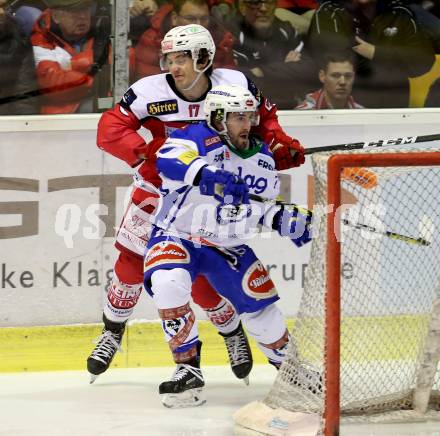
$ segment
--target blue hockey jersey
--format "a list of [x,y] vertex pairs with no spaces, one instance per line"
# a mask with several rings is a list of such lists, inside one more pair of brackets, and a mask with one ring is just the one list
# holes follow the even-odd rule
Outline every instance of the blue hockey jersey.
[[212,170],[219,168],[235,173],[243,179],[249,188],[249,192],[272,199],[279,194],[279,181],[272,156],[265,144],[257,138],[251,138],[249,150],[235,151],[223,143],[218,133],[203,122],[172,133],[159,151],[157,165],[162,181],[162,197],[155,219],[155,225],[171,235],[185,239],[198,241],[204,244],[211,244],[226,247],[241,245],[256,232],[259,223],[265,224],[265,216],[269,227],[271,223],[271,218],[276,211],[273,206],[253,201],[249,204],[240,206],[222,205],[214,197],[202,195],[198,187],[193,184],[197,174],[206,165]]

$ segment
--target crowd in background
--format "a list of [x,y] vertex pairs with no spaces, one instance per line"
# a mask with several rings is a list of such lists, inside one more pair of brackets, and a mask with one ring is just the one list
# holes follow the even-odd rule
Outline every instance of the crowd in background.
[[[148,75],[159,73],[160,43],[166,31],[176,26],[197,23],[209,29],[217,46],[214,66],[238,69],[251,78],[280,109],[405,108],[410,104],[410,78],[420,77],[433,69],[440,61],[440,1],[378,0],[133,0],[130,6],[129,65],[131,82]],[[108,0],[0,0],[0,115],[83,113],[100,111],[98,100],[112,96],[112,85],[111,8]],[[431,84],[423,106],[440,107],[440,78]]]

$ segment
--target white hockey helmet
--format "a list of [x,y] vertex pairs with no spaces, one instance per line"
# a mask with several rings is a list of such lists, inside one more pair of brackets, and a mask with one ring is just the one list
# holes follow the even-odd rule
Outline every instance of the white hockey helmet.
[[[166,33],[161,43],[161,55],[160,65],[162,70],[166,70],[165,59],[166,54],[176,52],[185,51],[189,51],[193,60],[194,70],[197,72],[201,73],[205,71],[212,65],[216,50],[214,41],[209,31],[203,26],[196,24],[189,24],[191,25],[180,26],[173,28]],[[202,70],[198,69],[197,63],[200,59],[205,49],[208,57],[208,65]]]
[[[207,94],[204,105],[205,117],[208,125],[219,133],[225,135],[227,134],[226,120],[228,113],[236,112],[240,113],[247,112],[253,112],[255,115],[252,120],[252,125],[259,125],[258,102],[249,90],[237,85],[220,85],[211,89]],[[215,123],[220,123],[223,130],[218,130]]]

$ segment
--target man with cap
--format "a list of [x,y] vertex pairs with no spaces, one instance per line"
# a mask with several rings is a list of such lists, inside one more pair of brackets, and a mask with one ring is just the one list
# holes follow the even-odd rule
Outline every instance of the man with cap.
[[93,19],[92,25],[92,7],[93,0],[46,0],[49,8],[45,10],[35,25],[31,38],[31,42],[33,46],[38,82],[43,96],[43,100],[41,112],[45,114],[68,113],[81,113],[94,112],[95,95],[97,88],[110,90],[110,81],[104,77],[102,66],[108,64],[109,36],[110,24],[102,21]]

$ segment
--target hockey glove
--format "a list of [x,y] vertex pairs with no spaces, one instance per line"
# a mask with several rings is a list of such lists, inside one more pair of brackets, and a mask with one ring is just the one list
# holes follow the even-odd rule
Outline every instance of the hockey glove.
[[272,229],[277,230],[280,235],[289,237],[296,246],[300,247],[311,241],[312,237],[310,228],[312,219],[312,212],[306,209],[302,210],[297,208],[290,208],[287,205],[282,207],[275,215],[273,220]]
[[281,132],[276,132],[273,140],[269,148],[273,155],[276,165],[277,170],[283,170],[300,166],[305,162],[304,148],[302,146],[298,141]]
[[203,167],[201,171],[201,176],[199,184],[200,191],[202,195],[207,195],[214,196],[220,203],[225,204],[239,205],[242,204],[249,204],[248,187],[245,182],[236,175],[230,172],[223,170],[212,171],[207,167]]
[[157,153],[166,140],[165,138],[159,137],[155,137],[150,142],[141,144],[135,148],[134,152],[139,159],[148,160],[152,162],[156,162],[157,158]]

